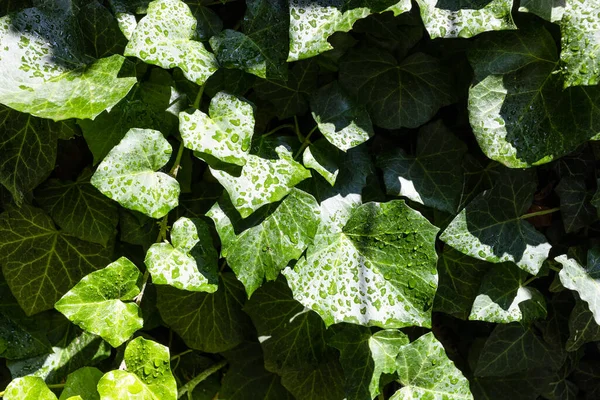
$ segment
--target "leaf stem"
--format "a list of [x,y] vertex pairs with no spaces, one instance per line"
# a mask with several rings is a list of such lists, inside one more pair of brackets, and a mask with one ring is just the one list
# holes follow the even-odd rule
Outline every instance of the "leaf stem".
[[203,371],[179,389],[178,392],[177,397],[180,398],[189,392],[193,391],[197,385],[203,381],[211,375],[221,369],[227,365],[227,360],[223,360],[218,363],[214,365]]
[[280,130],[285,129],[291,129],[295,130],[296,129],[295,125],[289,124],[284,124],[276,127],[270,131],[262,135],[262,137],[266,137]]
[[523,282],[521,286],[523,287],[528,285],[529,284],[533,281],[537,279],[539,277],[533,276],[531,277],[524,282]]
[[297,152],[294,156],[294,160],[298,159],[297,158],[304,150],[310,144],[310,140],[309,140],[311,136],[316,130],[318,126],[317,124],[311,131],[310,131],[304,139],[301,146]]
[[556,207],[554,208],[548,209],[530,213],[522,215],[519,219],[526,219],[538,216],[540,216],[560,211],[560,207]]
[[185,355],[190,353],[194,351],[192,349],[188,349],[170,358],[170,360],[171,362],[180,358]]
[[134,301],[138,307],[139,305],[140,307],[142,299],[150,276],[148,268],[147,267],[143,275],[142,282],[142,286],[138,294],[134,299]]
[[183,142],[180,142],[180,143],[176,157],[175,161],[169,173],[173,178],[176,178],[177,176],[178,171],[180,167],[181,160],[183,152],[185,148]]
[[553,265],[550,265],[549,268],[550,269],[558,273],[561,271],[561,268],[559,268]]
[[198,92],[193,104],[193,106],[195,109],[199,109],[200,107],[201,101],[203,94],[204,89],[204,85],[201,85]]
[[297,117],[295,115],[294,117],[294,125],[295,131],[299,141],[302,142],[304,142],[304,138],[300,130]]

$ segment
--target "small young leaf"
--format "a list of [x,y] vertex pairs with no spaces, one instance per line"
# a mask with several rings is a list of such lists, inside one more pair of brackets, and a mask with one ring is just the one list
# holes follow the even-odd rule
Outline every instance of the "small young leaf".
[[97,385],[103,374],[99,369],[92,367],[83,367],[68,375],[63,391],[61,393],[59,400],[69,400],[76,396],[81,395],[84,400],[101,400],[97,389]]
[[600,326],[600,250],[596,248],[588,250],[587,261],[587,266],[582,266],[575,259],[569,258],[565,254],[554,259],[564,265],[559,274],[560,280],[564,287],[577,292],[582,300],[588,304],[589,309],[592,313],[597,324]]
[[10,382],[10,383],[6,389],[3,398],[6,400],[23,400],[27,399],[46,400],[57,400],[56,395],[50,390],[42,379],[38,377],[27,376],[25,377],[17,378]]
[[217,252],[214,246],[211,233],[207,224],[202,220],[182,217],[173,224],[171,235],[171,243],[156,243],[151,246],[146,255],[145,263],[152,277],[153,283],[159,285],[169,285],[182,290],[214,293],[217,289]]
[[158,130],[131,128],[121,142],[113,148],[99,166],[91,179],[91,183],[101,192],[110,198],[118,202],[124,207],[141,212],[153,218],[161,218],[177,205],[180,191],[178,182],[170,176],[161,172],[155,172],[166,164],[169,160],[172,150],[171,146]]
[[124,55],[137,57],[147,63],[159,66],[166,69],[177,67],[181,69],[185,77],[199,85],[203,85],[208,78],[217,70],[218,66],[214,55],[205,49],[202,43],[194,40],[197,23],[188,5],[180,0],[155,0],[149,4],[146,16],[140,20],[132,34],[129,42],[126,47]]

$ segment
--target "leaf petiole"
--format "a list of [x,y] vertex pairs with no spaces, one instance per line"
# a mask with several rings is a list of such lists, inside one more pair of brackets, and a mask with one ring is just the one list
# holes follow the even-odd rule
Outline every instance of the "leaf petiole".
[[522,215],[519,219],[526,219],[538,216],[540,216],[553,213],[559,211],[560,211],[560,207],[556,207],[554,208],[548,209],[530,213]]
[[193,391],[197,385],[203,381],[211,375],[227,365],[227,360],[223,360],[216,364],[215,364],[202,372],[188,382],[178,390],[177,398],[181,398],[183,396],[187,393]]

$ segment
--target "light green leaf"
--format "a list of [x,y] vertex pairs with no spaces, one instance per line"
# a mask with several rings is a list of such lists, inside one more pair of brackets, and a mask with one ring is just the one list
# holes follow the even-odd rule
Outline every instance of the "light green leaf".
[[462,160],[467,151],[466,145],[455,137],[443,124],[442,119],[424,126],[419,132],[417,145],[416,156],[410,156],[403,150],[399,148],[388,154],[382,156],[379,161],[379,165],[383,170],[387,193],[391,195],[399,195],[421,204],[454,214],[458,211],[459,203],[463,188],[463,173]]
[[217,202],[207,214],[214,222],[222,242],[221,256],[226,258],[228,264],[245,287],[248,297],[261,286],[264,280],[268,281],[277,279],[281,270],[292,260],[298,259],[311,243],[318,226],[320,210],[318,204],[312,195],[293,188],[290,193],[264,221],[237,234],[233,230],[237,217],[232,216],[231,207],[221,207]]
[[524,326],[518,323],[498,324],[487,340],[482,350],[474,372],[476,376],[482,377],[491,376],[506,376],[521,371],[542,367],[557,370],[563,363],[562,354],[543,340],[534,330],[531,326]]
[[417,0],[423,21],[428,32],[432,39],[439,38],[468,38],[483,32],[490,31],[518,29],[513,21],[511,13],[513,4],[513,0],[492,0],[488,1],[468,0],[448,0],[444,1],[432,0]]
[[454,101],[453,78],[437,59],[423,53],[414,53],[398,63],[393,55],[383,50],[371,47],[359,50],[351,50],[340,62],[340,82],[347,91],[365,103],[375,125],[388,129],[395,129],[403,127],[415,128],[430,120],[440,107],[450,104]]
[[373,2],[365,1],[334,0],[316,3],[309,0],[290,0],[290,25],[289,29],[290,47],[288,61],[294,61],[315,56],[333,48],[327,40],[334,32],[348,32],[356,21],[369,15],[373,12],[393,11],[395,15],[411,10],[411,1],[403,0],[393,0]]
[[427,327],[431,326],[431,308],[437,285],[436,261],[437,257],[434,246],[438,228],[430,224],[423,216],[406,205],[404,201],[393,201],[386,203],[369,203],[356,208],[341,232],[316,236],[314,243],[307,251],[306,257],[301,259],[292,270],[289,266],[283,272],[296,299],[302,304],[318,313],[327,325],[344,321],[363,325],[390,328],[415,325]]
[[136,81],[134,77],[119,77],[119,73],[126,62],[124,57],[116,55],[94,61],[85,56],[75,36],[63,34],[77,30],[75,17],[60,10],[46,11],[36,8],[32,8],[8,15],[0,19],[0,69],[5,72],[0,76],[0,102],[14,109],[40,117],[56,120],[63,120],[71,118],[93,118],[106,109],[112,107],[127,94]]
[[55,304],[55,308],[74,323],[89,332],[99,335],[114,347],[118,347],[127,340],[144,325],[138,305],[132,302],[124,302],[133,300],[140,291],[136,283],[140,276],[138,268],[124,256],[100,270],[93,272],[83,278]]
[[4,155],[0,161],[0,184],[10,191],[17,206],[22,203],[24,196],[46,179],[54,167],[56,161],[57,145],[59,130],[59,126],[51,121],[37,118],[27,114],[21,113],[0,105],[0,124],[2,128],[0,132],[0,153]]
[[259,336],[259,340],[264,353],[265,367],[268,371],[274,372],[281,376],[283,386],[290,391],[295,399],[310,400],[341,400],[343,396],[343,375],[336,351],[327,345],[327,339],[330,334],[317,314],[305,308],[292,298],[290,291],[284,280],[280,279],[276,281],[267,283],[254,293],[244,309],[250,316]]
[[0,262],[5,279],[20,305],[28,315],[53,308],[55,302],[84,276],[110,262],[112,249],[80,240],[56,230],[53,221],[41,210],[24,204],[21,208],[10,207],[0,215]]
[[172,150],[171,146],[159,131],[148,129],[141,129],[131,128],[118,145],[113,148],[99,166],[91,179],[91,183],[101,192],[110,198],[118,202],[124,207],[141,212],[153,218],[161,218],[178,205],[178,199],[180,191],[178,182],[170,176],[161,172],[154,172],[162,167],[169,161]]
[[247,0],[246,5],[246,10],[241,28],[242,32],[228,29],[211,38],[210,43],[220,64],[226,68],[238,68],[262,78],[275,79],[285,79],[287,75],[286,59],[288,54],[288,31],[290,18],[287,8],[287,0]]
[[248,102],[226,92],[219,92],[212,98],[209,109],[209,116],[197,109],[193,113],[186,111],[179,114],[179,128],[185,147],[203,154],[207,154],[221,161],[242,166],[246,163],[254,130],[254,118],[252,105]]
[[561,20],[565,9],[565,0],[521,0],[520,2],[519,11],[532,13],[550,22],[556,22]]
[[600,111],[596,106],[600,100],[600,87],[574,87],[563,90],[562,75],[557,73],[558,56],[554,39],[544,27],[532,23],[523,29],[486,34],[478,39],[469,54],[469,60],[475,72],[473,83],[469,90],[469,119],[478,143],[487,156],[512,168],[522,168],[545,163],[569,153],[600,132]]
[[584,85],[591,86],[597,85],[600,81],[600,39],[597,34],[600,27],[600,0],[587,0],[583,2],[579,0],[566,0],[566,3],[563,16],[560,22],[561,32],[561,61],[565,78],[564,87]]
[[576,304],[569,317],[569,330],[570,334],[566,344],[566,351],[576,351],[583,345],[589,342],[600,341],[600,325],[596,322],[593,314],[586,303],[582,301],[578,301]]
[[214,293],[217,289],[217,262],[218,256],[212,240],[212,236],[208,224],[202,220],[182,217],[173,224],[171,235],[171,243],[156,243],[151,246],[146,255],[145,263],[152,277],[153,283],[159,285],[169,285],[182,290]]
[[279,201],[289,193],[295,185],[311,176],[310,172],[294,160],[291,153],[284,145],[276,147],[277,159],[268,159],[253,155],[248,155],[246,163],[243,168],[240,176],[234,176],[223,170],[218,170],[211,167],[210,170],[215,177],[227,191],[233,204],[243,218],[247,217],[263,205]]
[[532,274],[537,274],[548,255],[551,246],[546,240],[545,236],[536,230],[532,225],[520,218],[528,209],[533,199],[533,195],[536,188],[535,177],[532,171],[509,170],[499,177],[495,185],[492,189],[483,192],[467,205],[454,219],[442,234],[440,239],[457,250],[472,257],[494,263],[499,263],[509,261],[516,263],[520,268]]
[[212,353],[226,351],[241,343],[248,331],[247,316],[241,311],[246,298],[243,287],[232,274],[221,274],[221,281],[218,289],[215,293],[191,292],[185,292],[169,286],[157,286],[157,307],[164,322],[180,336],[190,348]]
[[36,190],[36,200],[41,206],[65,232],[83,240],[101,244],[105,246],[115,237],[118,220],[118,213],[116,205],[90,184],[91,171],[86,168],[75,181],[63,181],[56,179],[48,180]]
[[600,250],[596,248],[588,250],[587,261],[587,266],[580,265],[575,259],[562,255],[554,259],[564,265],[559,274],[560,280],[564,287],[577,292],[582,300],[588,304],[589,309],[592,313],[597,324],[600,325]]
[[103,374],[99,369],[92,367],[83,367],[68,375],[63,391],[61,393],[59,400],[69,400],[74,397],[80,395],[86,400],[100,400],[99,394],[97,390],[97,384],[103,375]]
[[597,212],[591,201],[593,194],[587,190],[586,183],[584,177],[563,177],[555,190],[560,198],[560,203],[561,215],[566,232],[571,233],[591,224],[597,219]]
[[98,384],[98,390],[101,400],[177,400],[177,385],[170,368],[169,348],[138,336],[126,346],[124,360],[127,371],[116,370],[106,373],[100,380]]
[[397,359],[397,369],[399,381],[404,386],[392,396],[391,400],[427,399],[436,400],[473,400],[470,390],[469,383],[462,373],[446,355],[444,348],[431,332],[422,336],[413,342],[401,347]]
[[497,323],[508,323],[518,321],[529,322],[535,319],[545,319],[547,314],[545,298],[537,289],[529,287],[523,285],[529,274],[511,263],[504,263],[492,267],[483,278],[477,295],[475,299],[468,319]]
[[147,63],[159,66],[166,69],[179,67],[187,79],[201,85],[217,70],[218,66],[213,54],[206,50],[201,42],[195,41],[197,21],[192,14],[188,5],[180,0],[155,0],[149,4],[146,16],[141,19],[133,32],[123,55],[137,57]]
[[320,139],[308,146],[303,153],[303,163],[305,167],[312,169],[318,173],[332,186],[334,186],[339,172],[338,161],[339,163],[339,150],[324,139]]
[[336,81],[323,87],[313,94],[310,102],[313,118],[317,122],[319,130],[331,144],[344,151],[361,144],[366,141],[374,134],[369,115],[364,107],[355,103],[353,99],[349,97]]
[[50,390],[42,379],[38,377],[27,376],[27,377],[18,378],[11,381],[5,391],[3,398],[6,400],[57,400],[56,395]]

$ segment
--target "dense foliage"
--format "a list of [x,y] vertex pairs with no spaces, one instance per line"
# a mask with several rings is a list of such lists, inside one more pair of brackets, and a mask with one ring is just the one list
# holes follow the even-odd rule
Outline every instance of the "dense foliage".
[[5,400],[253,399],[357,400],[380,399],[465,400],[600,399],[600,175],[597,171],[600,133],[600,0],[73,0],[0,0],[0,389]]

